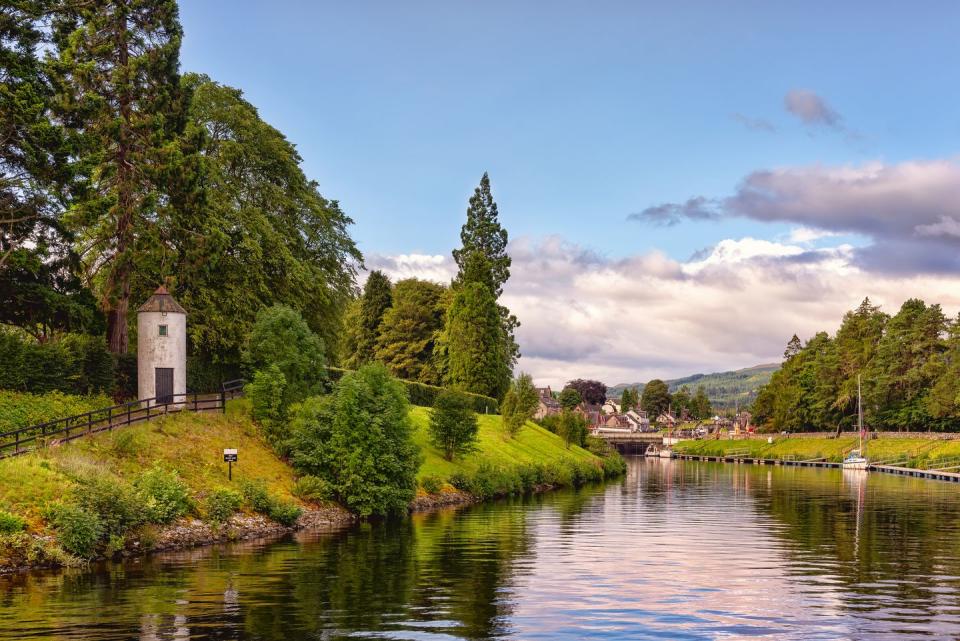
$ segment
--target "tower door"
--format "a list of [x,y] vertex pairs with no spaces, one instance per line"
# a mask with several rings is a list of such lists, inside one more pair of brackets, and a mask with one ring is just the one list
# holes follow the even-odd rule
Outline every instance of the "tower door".
[[174,391],[174,368],[155,368],[155,392],[157,399],[156,404],[172,403]]

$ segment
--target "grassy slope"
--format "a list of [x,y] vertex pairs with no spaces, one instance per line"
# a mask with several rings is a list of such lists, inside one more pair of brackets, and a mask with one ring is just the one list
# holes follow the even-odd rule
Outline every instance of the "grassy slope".
[[[73,484],[65,472],[90,467],[112,472],[132,482],[140,472],[156,464],[177,470],[196,496],[201,496],[213,487],[228,486],[226,465],[222,461],[222,449],[233,448],[239,449],[239,462],[234,465],[234,484],[241,478],[264,479],[274,495],[295,502],[290,492],[295,480],[293,470],[276,456],[260,439],[243,400],[231,402],[227,415],[208,413],[199,415],[188,413],[121,429],[0,462],[0,508],[25,516],[35,526],[39,525],[42,507],[68,493]],[[530,461],[552,461],[564,458],[591,460],[594,456],[578,447],[565,448],[562,439],[530,422],[514,440],[504,440],[500,416],[480,416],[479,450],[454,463],[444,460],[440,452],[429,444],[427,430],[429,410],[416,406],[411,413],[416,429],[415,439],[425,457],[419,476],[436,475],[445,480],[456,470],[474,471],[482,460],[506,467]]]
[[[768,444],[765,439],[684,441],[675,446],[675,451],[697,455],[719,456],[738,451],[747,451],[751,457],[773,459],[792,457],[801,460],[820,458],[836,461],[841,461],[845,453],[857,446],[857,437],[848,436],[839,439],[819,438],[776,438],[773,444]],[[895,438],[885,439],[881,438],[868,442],[868,454],[870,459],[877,462],[907,457],[911,459],[911,464],[922,467],[932,462],[960,456],[960,441],[939,441],[923,439],[905,439]]]
[[429,409],[415,406],[411,413],[416,429],[415,440],[422,450],[425,457],[417,478],[433,475],[445,480],[453,473],[460,470],[474,472],[483,460],[497,466],[508,467],[524,463],[558,461],[566,458],[583,461],[594,460],[595,456],[575,445],[567,449],[560,437],[529,421],[514,439],[505,439],[501,416],[479,416],[478,450],[452,462],[444,460],[440,450],[430,444],[428,432]]

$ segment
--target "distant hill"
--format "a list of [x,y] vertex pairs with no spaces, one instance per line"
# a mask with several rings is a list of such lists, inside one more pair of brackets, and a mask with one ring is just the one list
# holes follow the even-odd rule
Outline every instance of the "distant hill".
[[[740,407],[749,407],[756,396],[758,389],[769,381],[773,373],[779,369],[780,364],[764,364],[733,371],[707,374],[698,374],[666,381],[672,393],[686,385],[693,394],[698,386],[703,386],[713,406],[718,409],[735,408],[739,402]],[[611,398],[619,398],[625,388],[632,387],[642,391],[646,383],[623,383],[608,388],[607,395]]]

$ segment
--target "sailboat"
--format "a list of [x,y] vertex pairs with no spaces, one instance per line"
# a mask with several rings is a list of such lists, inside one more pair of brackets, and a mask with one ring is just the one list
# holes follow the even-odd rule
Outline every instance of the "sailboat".
[[864,430],[862,416],[862,408],[861,385],[860,377],[858,374],[858,416],[859,448],[851,451],[843,461],[841,466],[845,470],[867,470],[869,466],[869,460],[865,457],[864,434]]

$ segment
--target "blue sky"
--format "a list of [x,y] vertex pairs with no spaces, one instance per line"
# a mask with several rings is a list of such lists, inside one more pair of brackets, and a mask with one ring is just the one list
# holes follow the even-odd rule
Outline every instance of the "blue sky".
[[[715,250],[722,242],[751,238],[783,243],[797,227],[812,227],[834,235],[803,243],[805,251],[850,245],[875,247],[849,259],[859,270],[877,270],[877,256],[889,254],[870,225],[854,219],[859,211],[883,202],[884,185],[862,207],[848,181],[829,207],[818,208],[817,185],[834,185],[846,168],[881,167],[869,176],[895,185],[906,208],[877,215],[910,216],[911,191],[927,183],[909,178],[938,171],[927,164],[912,172],[910,163],[947,162],[951,177],[960,135],[957,30],[960,4],[949,2],[670,2],[259,2],[206,0],[182,3],[184,70],[198,71],[242,90],[264,117],[298,145],[306,172],[357,221],[352,234],[368,256],[445,255],[457,244],[467,199],[484,171],[489,171],[503,222],[514,239],[556,238],[612,263],[658,254],[680,263]],[[802,192],[789,206],[762,212],[745,201],[737,186],[762,183],[754,173],[781,170],[800,173],[774,189],[783,202]],[[682,214],[669,226],[649,215],[627,222],[628,215],[668,203],[681,204],[696,196],[715,200],[716,215],[707,221]],[[701,361],[656,360],[672,370],[748,365],[768,352],[734,352]],[[934,207],[915,226],[924,242],[952,225],[954,218]],[[955,265],[948,259],[903,265],[898,277],[950,272]],[[634,371],[625,363],[603,370],[609,377]],[[771,338],[794,330],[779,326],[770,328]],[[905,253],[929,254],[923,245]],[[816,209],[819,219],[797,209]]]

